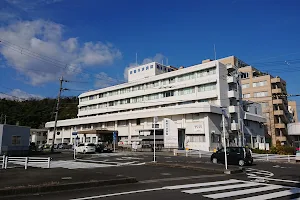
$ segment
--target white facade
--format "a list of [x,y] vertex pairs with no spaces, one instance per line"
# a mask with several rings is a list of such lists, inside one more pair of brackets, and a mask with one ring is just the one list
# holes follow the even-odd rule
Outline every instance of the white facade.
[[34,142],[36,145],[43,144],[47,142],[47,136],[48,130],[46,129],[30,129],[30,142]]
[[[118,140],[127,141],[131,141],[138,138],[148,140],[153,138],[153,131],[152,122],[154,116],[158,116],[157,138],[158,144],[162,144],[166,147],[174,148],[174,138],[178,133],[178,147],[186,147],[196,149],[201,149],[207,151],[211,150],[219,145],[221,141],[221,119],[222,107],[228,108],[227,112],[230,113],[228,134],[233,134],[241,128],[236,117],[240,109],[235,105],[240,95],[238,90],[234,86],[236,83],[236,78],[228,76],[227,66],[222,64],[217,61],[215,61],[176,70],[173,68],[164,66],[155,62],[128,70],[129,83],[114,86],[98,90],[86,92],[79,96],[78,115],[77,119],[60,120],[57,124],[59,135],[56,135],[56,143],[63,142],[73,142],[72,137],[72,132],[79,132],[80,141],[97,142],[100,134],[80,134],[80,131],[93,130],[113,131],[117,132]],[[166,118],[173,124],[172,131],[172,145],[166,141]],[[248,113],[239,115],[241,118],[246,117],[254,123],[262,123],[265,119],[260,116],[258,117],[254,114]],[[53,130],[54,122],[48,122],[45,128],[49,128],[48,143],[52,143]],[[258,134],[263,134],[263,129],[258,128],[255,132]],[[137,73],[141,73],[140,77]],[[177,129],[177,133],[173,132]]]

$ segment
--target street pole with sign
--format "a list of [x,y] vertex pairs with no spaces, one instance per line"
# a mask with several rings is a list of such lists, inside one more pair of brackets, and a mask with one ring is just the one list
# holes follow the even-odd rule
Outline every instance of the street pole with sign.
[[227,161],[227,157],[226,142],[226,134],[225,119],[225,110],[222,110],[222,119],[223,127],[223,131],[224,139],[223,137],[224,149],[225,163],[225,167],[226,171],[228,168]]
[[113,145],[114,151],[115,153],[115,149],[116,143],[115,145],[116,141],[116,132],[113,132]]
[[156,132],[156,122],[158,121],[157,118],[158,117],[153,117],[153,121],[154,127],[153,126],[154,131],[153,136],[153,147],[154,145],[153,152],[154,150],[153,158],[153,162],[156,162],[156,140],[155,136]]

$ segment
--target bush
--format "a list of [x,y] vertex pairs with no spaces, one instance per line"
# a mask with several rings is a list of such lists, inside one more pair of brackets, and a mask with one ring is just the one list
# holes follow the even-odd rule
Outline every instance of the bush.
[[265,150],[256,149],[252,149],[253,154],[254,153],[263,154],[271,154],[288,155],[295,155],[296,151],[297,150],[293,147],[287,146],[278,146],[274,147],[275,146],[271,147],[269,151]]

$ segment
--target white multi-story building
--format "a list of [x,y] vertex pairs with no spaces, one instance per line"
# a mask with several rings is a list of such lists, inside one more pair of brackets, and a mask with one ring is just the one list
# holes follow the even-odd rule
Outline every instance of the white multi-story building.
[[[57,121],[57,133],[55,143],[64,142],[74,143],[72,133],[77,132],[80,142],[96,142],[111,138],[112,132],[116,132],[118,141],[130,143],[138,138],[143,142],[153,144],[153,129],[155,125],[157,144],[170,148],[188,148],[208,151],[220,146],[222,135],[222,108],[226,108],[228,115],[227,124],[227,130],[228,143],[236,146],[239,142],[239,137],[244,125],[241,121],[251,125],[251,141],[247,140],[249,144],[259,135],[264,138],[264,129],[261,123],[265,120],[260,113],[243,112],[238,104],[240,97],[236,76],[232,76],[235,69],[232,65],[226,66],[217,61],[213,61],[185,68],[181,67],[179,69],[154,62],[133,68],[128,71],[128,83],[118,85],[79,94],[78,118],[74,119],[61,120]],[[48,136],[48,143],[52,143],[54,122],[48,122],[45,127],[49,129]],[[158,120],[154,126],[153,122],[155,116]]]

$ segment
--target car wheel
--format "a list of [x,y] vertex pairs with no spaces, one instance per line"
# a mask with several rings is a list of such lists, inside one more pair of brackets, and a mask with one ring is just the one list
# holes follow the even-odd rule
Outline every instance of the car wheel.
[[245,164],[244,160],[239,160],[238,164],[240,165],[238,166],[244,166]]
[[218,162],[217,158],[213,158],[212,161],[214,164],[217,164]]

